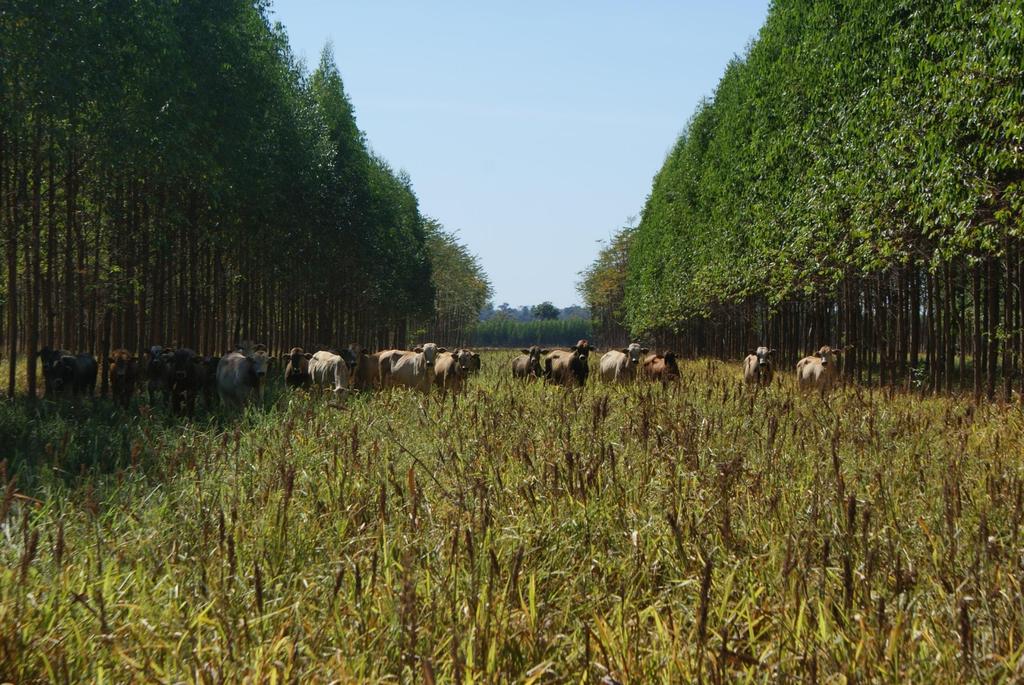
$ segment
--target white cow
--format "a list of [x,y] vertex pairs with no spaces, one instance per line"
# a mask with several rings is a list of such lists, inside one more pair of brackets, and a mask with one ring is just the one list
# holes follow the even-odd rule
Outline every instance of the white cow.
[[322,350],[315,353],[310,360],[308,367],[312,382],[317,385],[330,387],[331,391],[344,399],[349,390],[350,368],[344,356],[327,351]]
[[634,342],[624,349],[620,350],[612,350],[603,355],[600,361],[600,375],[603,382],[625,383],[634,380],[637,376],[642,363],[642,356],[648,352],[648,348],[642,348],[639,344]]
[[390,372],[390,381],[392,385],[409,387],[428,393],[434,381],[434,364],[438,354],[446,352],[446,348],[440,348],[434,343],[428,343],[393,359]]
[[263,399],[264,380],[269,364],[270,358],[264,345],[253,345],[244,342],[241,348],[222,357],[218,363],[216,371],[217,390],[221,400],[225,405],[241,408],[249,399],[254,390],[259,400]]
[[796,366],[797,379],[799,389],[804,390],[818,389],[823,394],[831,389],[839,373],[837,357],[843,350],[834,349],[829,346],[822,346],[816,354],[801,359]]
[[772,358],[776,351],[763,346],[760,346],[746,356],[743,363],[744,382],[748,385],[770,386],[773,378],[773,363]]

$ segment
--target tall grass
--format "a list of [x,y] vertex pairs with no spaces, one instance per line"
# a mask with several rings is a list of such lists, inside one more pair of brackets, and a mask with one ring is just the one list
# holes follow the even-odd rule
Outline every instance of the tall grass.
[[[512,382],[505,366],[512,353],[486,353],[483,373],[463,396],[443,400],[397,391],[356,398],[343,407],[304,394],[286,395],[238,418],[218,415],[187,425],[156,412],[122,416],[104,404],[37,409],[5,405],[5,426],[19,423],[41,453],[8,464],[0,517],[0,678],[16,682],[259,681],[587,682],[609,676],[621,682],[852,680],[910,681],[1013,680],[1020,668],[1022,626],[1020,525],[1024,506],[1024,419],[1011,407],[847,388],[825,402],[781,384],[755,395],[742,390],[738,366],[703,361],[684,364],[680,385],[615,388],[594,384],[581,391]],[[60,449],[75,450],[76,474],[66,476]]]

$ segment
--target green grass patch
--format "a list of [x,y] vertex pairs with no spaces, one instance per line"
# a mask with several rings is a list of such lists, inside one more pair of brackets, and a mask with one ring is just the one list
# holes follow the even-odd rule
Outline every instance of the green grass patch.
[[187,424],[155,409],[122,414],[101,400],[73,406],[18,402],[0,405],[9,487],[0,516],[0,680],[110,682],[151,681],[452,682],[585,682],[609,675],[622,682],[849,680],[902,681],[1012,680],[1019,669],[1023,608],[1020,600],[1024,427],[1019,407],[846,388],[827,400],[797,394],[789,378],[756,396],[743,390],[738,366],[709,361],[686,363],[678,386],[587,387],[583,392],[511,381],[505,351],[484,355],[484,371],[457,400],[393,391],[358,397],[340,407],[323,395],[282,394],[239,417],[217,413]]

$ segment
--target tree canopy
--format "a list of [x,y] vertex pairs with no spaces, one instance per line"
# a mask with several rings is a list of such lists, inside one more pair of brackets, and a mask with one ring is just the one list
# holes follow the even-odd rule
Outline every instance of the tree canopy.
[[[674,338],[693,351],[737,355],[758,339],[787,338],[790,357],[841,336],[854,347],[850,369],[904,373],[924,354],[935,386],[952,381],[954,352],[971,346],[974,359],[987,368],[990,394],[996,378],[995,359],[1003,355],[1003,378],[1013,377],[1021,350],[1020,261],[1024,183],[1024,15],[1015,1],[905,3],[900,0],[777,0],[750,50],[729,64],[713,95],[698,107],[655,178],[637,230],[630,235],[626,264],[612,270],[625,279],[622,315],[630,332]],[[585,280],[589,303],[600,303],[599,284],[615,282],[606,270],[610,255],[603,252]],[[961,353],[957,375],[968,373],[972,362]]]
[[[404,344],[409,326],[434,317],[437,285],[450,277],[432,272],[430,230],[408,177],[369,150],[328,45],[311,74],[293,58],[282,26],[270,24],[263,0],[97,2],[10,0],[0,12],[0,206],[0,226],[5,244],[3,300],[8,313],[2,329],[11,359],[25,351],[31,371],[40,345],[103,352],[112,346],[140,350],[157,343],[187,345],[204,351],[221,352],[243,339],[259,339],[272,347],[342,345],[353,339],[376,345]],[[469,258],[464,253],[443,263],[465,271]]]

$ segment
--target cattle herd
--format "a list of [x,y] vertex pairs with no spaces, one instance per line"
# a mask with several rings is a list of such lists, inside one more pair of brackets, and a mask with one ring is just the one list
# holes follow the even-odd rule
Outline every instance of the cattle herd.
[[[163,402],[175,414],[192,416],[200,396],[209,408],[218,401],[237,410],[254,398],[262,399],[267,375],[282,365],[285,386],[291,390],[322,386],[343,399],[350,392],[403,386],[427,393],[436,388],[444,394],[461,392],[468,378],[481,370],[480,354],[466,349],[449,350],[429,342],[411,350],[389,349],[373,353],[355,344],[339,351],[323,349],[311,354],[299,346],[278,357],[272,356],[264,345],[245,342],[223,356],[202,356],[189,349],[153,346],[140,358],[121,348],[110,354],[108,375],[113,401],[126,408],[143,385],[151,403]],[[543,349],[536,345],[524,350],[510,362],[513,380],[539,380],[563,386],[584,386],[589,376],[592,345],[585,339],[567,349]],[[601,382],[616,384],[646,379],[666,384],[681,377],[674,352],[654,353],[634,342],[627,347],[608,351],[600,358],[598,369]],[[48,397],[94,395],[98,369],[96,359],[89,353],[76,354],[45,348],[38,353],[42,363],[45,392]],[[844,350],[823,346],[814,354],[800,360],[796,366],[797,386],[802,389],[830,390],[838,374],[837,358]],[[774,377],[774,350],[760,346],[743,360],[743,379],[748,386],[770,386]]]

